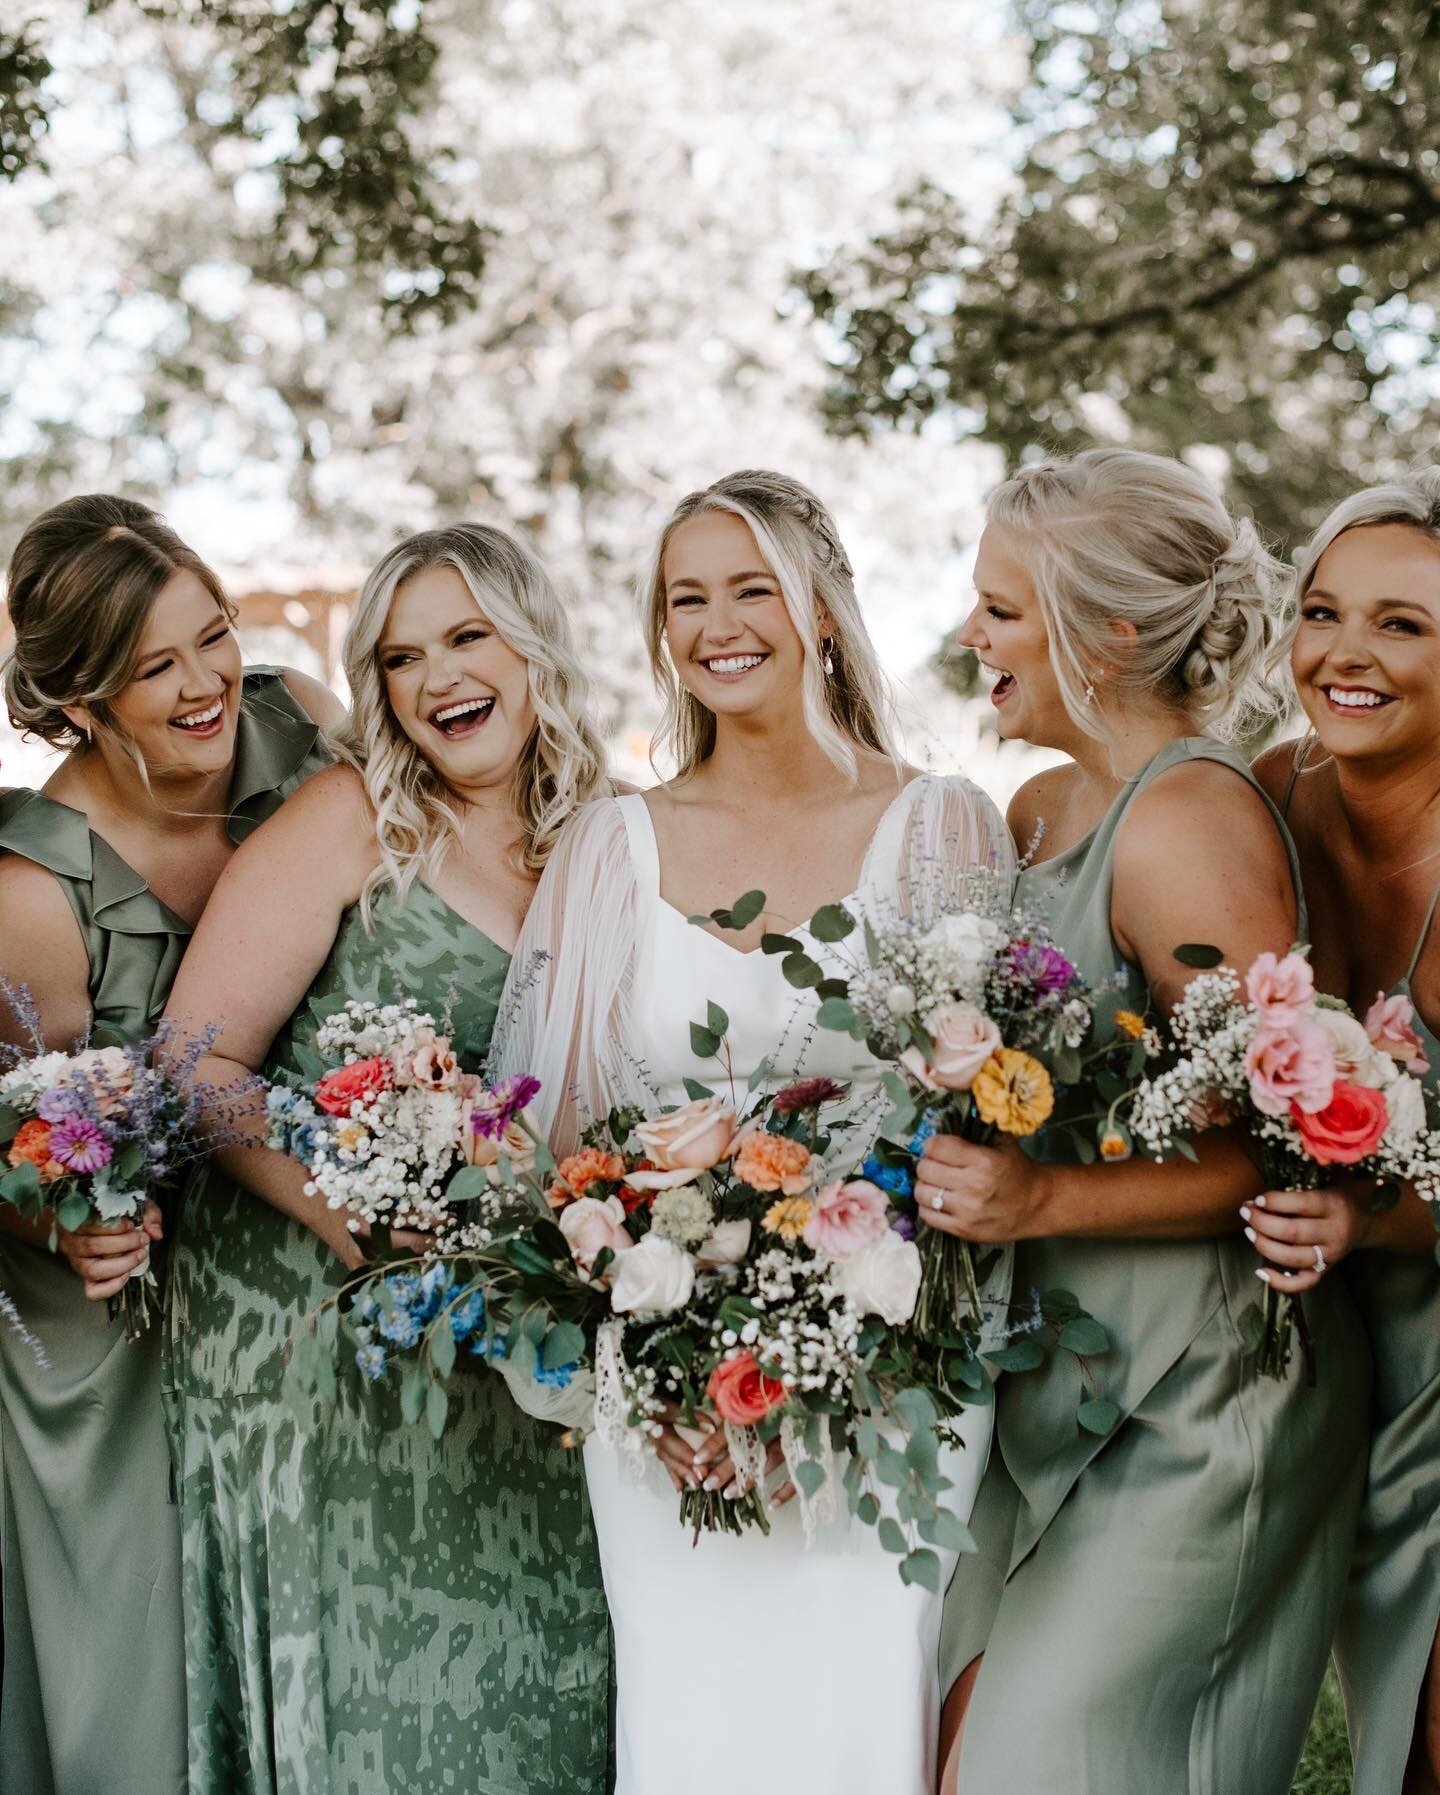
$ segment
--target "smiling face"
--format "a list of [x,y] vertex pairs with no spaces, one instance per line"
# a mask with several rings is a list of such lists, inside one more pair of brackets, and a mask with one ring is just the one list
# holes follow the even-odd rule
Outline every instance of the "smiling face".
[[805,653],[775,575],[767,566],[749,526],[731,513],[708,510],[686,520],[670,533],[661,568],[666,607],[665,638],[680,681],[699,702],[718,717],[747,717],[799,703]]
[[1060,748],[1072,743],[1078,728],[1067,711],[1052,665],[1049,640],[1039,599],[1021,553],[1021,542],[1017,534],[992,521],[982,533],[974,573],[977,603],[957,632],[956,641],[975,652],[984,667],[999,676],[990,694],[1001,737]]
[[[182,776],[223,772],[233,760],[242,675],[240,650],[228,620],[210,589],[193,573],[183,569],[174,574],[156,597],[141,636],[131,679],[109,702],[114,726],[140,756],[151,777]],[[93,725],[88,713],[79,707],[66,713],[84,729]]]
[[1419,528],[1401,523],[1355,527],[1341,534],[1322,555],[1303,601],[1290,663],[1300,701],[1325,750],[1338,758],[1402,758],[1432,752],[1440,729],[1440,545]]
[[528,662],[500,637],[453,566],[424,567],[402,582],[395,593],[377,651],[388,702],[402,730],[447,783],[457,790],[502,784],[510,778],[537,722],[529,691]]

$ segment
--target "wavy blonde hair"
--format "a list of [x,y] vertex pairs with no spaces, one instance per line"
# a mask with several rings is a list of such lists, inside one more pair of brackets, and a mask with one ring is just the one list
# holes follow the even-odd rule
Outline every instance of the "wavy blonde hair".
[[530,872],[542,869],[562,827],[577,807],[599,792],[605,779],[603,750],[588,713],[589,683],[574,649],[564,606],[544,566],[532,551],[504,531],[477,522],[414,534],[388,552],[368,575],[359,594],[341,653],[352,696],[350,720],[336,738],[337,753],[360,773],[376,819],[380,859],[361,895],[362,914],[368,925],[372,896],[386,882],[403,898],[418,875],[431,879],[461,834],[454,794],[397,721],[386,694],[378,647],[397,591],[406,580],[427,568],[452,567],[504,642],[525,660],[535,725],[519,756],[512,782],[513,807],[523,827],[518,861]]
[[[680,500],[662,529],[641,590],[651,668],[665,707],[659,738],[677,760],[677,777],[688,777],[715,750],[716,718],[680,681],[666,643],[667,604],[662,563],[673,532],[684,521],[710,511],[734,515],[748,526],[772,575],[803,647],[802,706],[808,730],[830,759],[853,780],[857,773],[856,748],[880,753],[898,767],[902,761],[894,740],[893,707],[888,685],[859,609],[851,566],[830,512],[803,483],[773,471],[751,469],[734,472]],[[832,674],[826,674],[820,644],[822,610],[830,619]]]
[[[1238,734],[1249,721],[1280,708],[1266,676],[1281,627],[1282,570],[1247,517],[1236,518],[1201,475],[1178,459],[1107,447],[1027,466],[991,493],[986,517],[1025,539],[1023,553],[1045,621],[1057,683],[1069,715],[1086,733],[1102,741],[1107,735],[1103,710],[1085,697],[1104,666],[1107,708],[1168,706],[1220,735]],[[1116,620],[1133,625],[1134,639],[1117,655]]]
[[1294,588],[1297,612],[1290,620],[1292,631],[1298,620],[1298,601],[1302,600],[1313,581],[1320,559],[1341,535],[1355,528],[1402,524],[1417,528],[1440,546],[1440,468],[1423,468],[1398,480],[1374,485],[1350,495],[1331,509],[1301,553]]

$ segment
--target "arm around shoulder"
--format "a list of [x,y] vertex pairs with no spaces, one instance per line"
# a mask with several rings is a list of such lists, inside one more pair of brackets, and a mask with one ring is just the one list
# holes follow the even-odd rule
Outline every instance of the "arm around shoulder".
[[320,681],[296,669],[286,667],[278,670],[283,683],[312,721],[328,732],[337,729],[347,721],[348,713],[345,706],[332,690]]

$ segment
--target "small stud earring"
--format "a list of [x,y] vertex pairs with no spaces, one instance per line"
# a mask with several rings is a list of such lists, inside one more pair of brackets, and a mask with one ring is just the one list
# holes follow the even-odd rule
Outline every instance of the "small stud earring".
[[1095,687],[1093,683],[1088,683],[1084,692],[1084,702],[1088,705],[1093,703],[1095,699]]

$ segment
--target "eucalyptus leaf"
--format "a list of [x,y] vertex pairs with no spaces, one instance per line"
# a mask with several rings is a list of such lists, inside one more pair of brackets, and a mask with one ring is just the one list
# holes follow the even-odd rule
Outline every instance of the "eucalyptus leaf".
[[937,1553],[927,1548],[920,1548],[906,1555],[900,1566],[900,1575],[906,1584],[918,1584],[933,1594],[938,1595],[940,1591],[940,1563]]
[[91,1207],[88,1198],[78,1191],[71,1191],[65,1195],[55,1207],[56,1218],[61,1228],[69,1230],[75,1230],[85,1225],[91,1215]]
[[782,974],[791,985],[799,989],[810,989],[822,982],[824,975],[818,964],[804,952],[793,952],[782,961]]
[[448,1393],[442,1383],[432,1382],[429,1386],[426,1398],[426,1418],[429,1431],[434,1439],[439,1440],[444,1432],[449,1403]]
[[880,1509],[878,1500],[873,1493],[867,1491],[860,1496],[855,1506],[855,1512],[862,1524],[874,1526],[879,1518]]
[[1224,959],[1223,951],[1217,947],[1207,944],[1187,943],[1176,947],[1173,951],[1173,958],[1181,964],[1195,969],[1206,970],[1212,969],[1220,964]]
[[897,1520],[892,1516],[887,1515],[880,1518],[878,1525],[878,1532],[881,1545],[887,1551],[903,1555],[909,1548],[904,1533]]
[[1001,1371],[1019,1373],[1035,1369],[1044,1362],[1045,1354],[1040,1344],[1033,1339],[1022,1338],[986,1354],[986,1358]]
[[1079,1316],[1067,1322],[1060,1331],[1059,1341],[1060,1346],[1078,1355],[1090,1356],[1102,1354],[1109,1350],[1111,1344],[1107,1331],[1099,1321],[1087,1314]]
[[576,1323],[561,1320],[553,1326],[544,1339],[540,1354],[540,1361],[543,1368],[550,1371],[578,1362],[585,1356],[586,1340],[584,1332]]
[[848,937],[857,926],[855,920],[841,904],[831,904],[817,909],[810,922],[810,933],[815,940],[826,943],[835,943]]
[[417,1360],[406,1363],[402,1376],[400,1396],[402,1416],[407,1424],[412,1425],[418,1422],[425,1403],[428,1380],[421,1364]]
[[922,1538],[943,1550],[959,1553],[976,1551],[976,1543],[970,1531],[951,1510],[943,1507],[937,1507],[920,1519],[919,1527]]
[[826,1473],[823,1465],[812,1459],[804,1459],[794,1469],[794,1479],[797,1486],[806,1497],[814,1497],[826,1482]]
[[716,1095],[712,1088],[697,1080],[687,1077],[682,1081],[688,1097],[696,1101],[703,1101]]
[[762,935],[760,946],[762,953],[766,955],[786,954],[803,951],[803,944],[797,939],[782,933],[767,932]]
[[450,1375],[456,1362],[457,1348],[449,1311],[441,1316],[429,1334],[429,1349],[431,1361],[437,1374],[442,1378]]
[[767,1055],[756,1065],[747,1082],[747,1091],[754,1092],[769,1077],[773,1069],[773,1056]]
[[479,1196],[490,1187],[484,1170],[479,1167],[465,1166],[455,1173],[446,1187],[446,1198],[451,1203],[471,1200]]
[[718,1054],[721,1042],[719,1036],[701,1024],[691,1022],[689,1028],[691,1050],[697,1059],[710,1059]]
[[1081,1403],[1077,1410],[1077,1421],[1085,1431],[1100,1436],[1106,1436],[1112,1432],[1120,1417],[1120,1410],[1117,1404],[1107,1399],[1091,1398]]
[[711,1032],[722,1037],[727,1033],[730,1025],[730,1020],[726,1011],[710,999],[707,1003],[707,1025]]
[[839,997],[827,997],[818,1005],[817,1020],[820,1026],[833,1031],[852,1032],[860,1019],[854,1006],[848,999]]
[[760,916],[766,907],[766,895],[762,890],[753,889],[743,894],[731,907],[729,927],[735,931],[744,930]]

